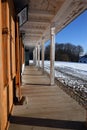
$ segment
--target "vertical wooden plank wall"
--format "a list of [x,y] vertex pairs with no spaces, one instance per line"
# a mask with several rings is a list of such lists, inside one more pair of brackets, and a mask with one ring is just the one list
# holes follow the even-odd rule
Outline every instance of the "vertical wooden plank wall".
[[19,30],[18,21],[15,16],[15,12],[14,5],[12,0],[0,0],[0,70],[1,74],[0,79],[0,130],[5,130],[8,128],[9,122],[8,120],[9,116],[12,112],[14,100],[14,87],[16,88],[15,90],[18,90],[18,95],[19,101],[21,98],[21,91],[20,87],[21,83],[21,76],[22,64],[24,64],[24,46],[22,42],[22,37],[19,37]]
[[2,0],[2,5],[1,7],[2,11],[1,9],[2,13],[2,51],[3,57],[2,61],[3,65],[3,80],[4,78],[3,82],[2,97],[2,125],[1,123],[2,127],[2,130],[5,130],[8,124],[7,120],[8,122],[9,108],[9,103],[8,105],[9,101],[9,94],[8,89],[9,89],[8,74],[8,49],[9,35],[9,19],[7,18],[9,18],[8,14],[9,16],[9,9],[7,0]]
[[7,113],[11,113],[13,106],[13,80],[16,74],[15,61],[15,14],[14,10],[15,12],[13,1],[12,0],[8,0],[8,6],[9,14],[8,18],[9,24],[9,35],[8,50],[8,77],[9,81],[8,79],[9,83],[8,95],[8,99],[9,111],[8,109],[9,112]]
[[0,1],[0,74],[1,72],[0,81],[0,130],[2,130],[3,116],[2,109],[3,111],[3,101],[2,103],[3,99],[3,95],[2,91],[3,91],[4,84],[3,80],[4,82],[3,75],[3,65],[2,58],[3,60],[2,51],[2,22],[1,18],[2,20],[1,14],[2,16],[1,9],[1,0]]
[[0,79],[0,130],[6,130],[8,126],[8,118],[12,111],[13,105],[13,88],[14,80],[16,76],[16,58],[15,60],[16,55],[15,52],[16,50],[15,45],[16,47],[15,38],[15,12],[13,2],[12,0],[0,0],[0,70],[1,74]]

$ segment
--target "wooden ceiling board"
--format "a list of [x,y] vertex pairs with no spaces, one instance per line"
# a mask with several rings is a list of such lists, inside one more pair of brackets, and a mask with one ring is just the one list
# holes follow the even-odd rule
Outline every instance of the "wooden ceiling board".
[[56,29],[56,33],[60,31],[62,29],[74,19],[79,15],[86,9],[87,9],[87,0],[55,0],[29,0],[28,7],[28,21],[19,29],[24,32],[25,32],[24,44],[30,46],[34,45],[35,43],[35,47],[40,41],[41,43],[42,37],[45,37],[45,40],[48,40],[50,37],[50,27],[51,27],[53,23]]

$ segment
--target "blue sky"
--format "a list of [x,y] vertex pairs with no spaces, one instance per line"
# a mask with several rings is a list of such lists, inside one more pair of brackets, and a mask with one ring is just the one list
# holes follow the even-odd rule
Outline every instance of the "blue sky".
[[83,48],[85,53],[86,51],[87,53],[87,11],[84,12],[74,20],[67,26],[61,31],[57,34],[56,35],[56,42],[59,43],[71,43],[75,45],[81,45]]

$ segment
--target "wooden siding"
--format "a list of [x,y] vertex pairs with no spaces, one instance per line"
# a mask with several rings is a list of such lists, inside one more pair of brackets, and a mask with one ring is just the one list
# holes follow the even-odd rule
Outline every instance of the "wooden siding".
[[[20,27],[16,27],[15,15],[15,11],[14,4],[12,0],[0,0],[0,70],[1,74],[0,79],[0,130],[6,130],[8,128],[9,122],[8,123],[9,115],[11,114],[14,102],[14,96],[17,96],[15,95],[14,94],[14,88],[16,92],[17,91],[16,84],[16,80],[14,79],[18,78],[19,87],[20,87],[20,76],[21,65],[19,68],[18,66],[19,64],[20,66],[19,54],[20,56],[20,51],[18,42],[19,40],[19,33],[16,34],[17,30]],[[19,89],[18,92],[20,92]],[[17,77],[18,75],[19,77]],[[18,62],[18,65],[17,64]],[[18,71],[17,69],[18,68]]]

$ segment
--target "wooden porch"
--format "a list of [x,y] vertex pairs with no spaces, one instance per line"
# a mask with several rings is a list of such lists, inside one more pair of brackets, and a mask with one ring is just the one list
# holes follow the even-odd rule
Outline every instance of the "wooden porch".
[[15,105],[14,107],[13,114],[10,119],[10,125],[9,130],[51,130],[85,130],[84,124],[86,120],[86,110],[79,105],[78,104],[78,103],[69,96],[55,84],[54,86],[50,86],[50,81],[49,77],[45,74],[43,74],[41,73],[43,72],[34,66],[27,66],[25,69],[25,70],[22,77],[22,85],[21,87],[22,95],[26,97],[26,99],[23,105]]

